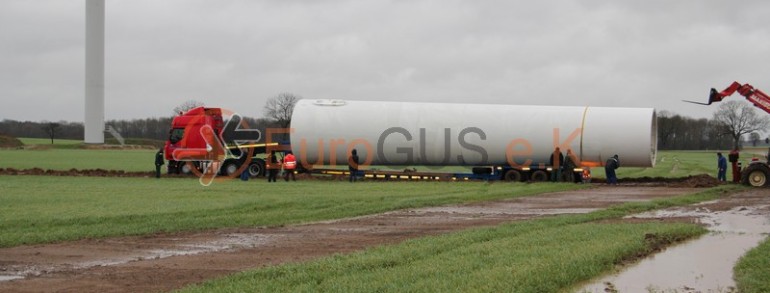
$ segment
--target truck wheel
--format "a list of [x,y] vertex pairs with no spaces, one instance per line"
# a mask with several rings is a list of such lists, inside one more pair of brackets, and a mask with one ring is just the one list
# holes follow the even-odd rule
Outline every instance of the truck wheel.
[[170,160],[167,165],[167,174],[179,174],[178,162],[176,161]]
[[223,175],[227,176],[231,176],[235,174],[238,170],[240,166],[239,165],[237,161],[233,160],[227,160],[229,161],[225,161],[220,171]]
[[260,159],[253,159],[253,161],[249,164],[248,169],[249,175],[252,177],[264,176],[265,174],[265,164],[264,160]]
[[762,163],[757,163],[749,165],[743,173],[741,182],[744,184],[756,187],[761,187],[768,186],[770,182],[768,179],[770,172],[770,167]]
[[192,162],[181,162],[181,166],[178,167],[178,171],[182,174],[187,175],[192,174],[192,171],[195,167]]
[[547,172],[542,170],[537,170],[533,172],[530,178],[532,182],[543,182],[548,181],[548,177],[549,179]]
[[522,177],[522,174],[518,170],[512,169],[505,172],[503,178],[505,181],[512,182],[517,182],[521,181]]

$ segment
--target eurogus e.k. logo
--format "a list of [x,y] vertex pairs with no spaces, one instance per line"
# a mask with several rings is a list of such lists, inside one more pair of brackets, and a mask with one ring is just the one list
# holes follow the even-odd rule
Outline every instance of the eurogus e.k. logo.
[[[199,177],[200,184],[204,186],[210,186],[214,181],[235,178],[244,172],[250,165],[253,154],[253,146],[261,139],[261,132],[256,129],[251,129],[248,124],[238,113],[222,108],[218,113],[205,112],[199,115],[192,115],[185,123],[183,136],[178,145],[172,152],[174,160],[187,164],[193,174]],[[236,171],[221,175],[221,168],[227,161],[240,162]]]

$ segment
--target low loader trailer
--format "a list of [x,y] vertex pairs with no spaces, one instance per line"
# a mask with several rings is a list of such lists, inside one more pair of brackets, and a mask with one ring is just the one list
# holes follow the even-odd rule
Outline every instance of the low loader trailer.
[[[288,141],[273,142],[269,133],[261,142],[244,140],[245,131],[238,115],[223,115],[224,109],[199,107],[175,117],[164,149],[170,173],[192,173],[214,169],[221,175],[236,176],[246,171],[252,177],[265,176],[265,155],[275,150],[281,157],[291,150],[299,163],[296,172],[324,175],[347,175],[348,158],[355,149],[360,157],[358,176],[372,179],[437,180],[497,180],[513,182],[533,182],[548,181],[555,171],[551,164],[551,156],[557,147],[565,157],[571,157],[575,167],[561,172],[560,181],[585,182],[591,178],[591,168],[604,166],[607,159],[619,154],[622,167],[653,167],[657,150],[657,123],[654,109],[636,108],[490,105],[469,104],[388,102],[334,100],[299,100],[293,110],[290,128],[277,131],[288,135]],[[467,167],[471,172],[425,172],[413,170],[409,172],[375,170],[373,166]]]

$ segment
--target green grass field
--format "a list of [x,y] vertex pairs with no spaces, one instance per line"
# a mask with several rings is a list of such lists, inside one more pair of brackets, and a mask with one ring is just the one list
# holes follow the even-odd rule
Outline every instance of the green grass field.
[[755,293],[770,292],[770,238],[767,238],[757,247],[749,251],[739,260],[734,269],[734,278],[736,281],[738,292],[749,293]]
[[[359,184],[331,181],[301,181],[290,184],[280,183],[271,185],[262,180],[218,182],[208,187],[201,187],[195,179],[113,178],[27,176],[0,176],[0,247],[81,239],[233,227],[271,226],[364,215],[396,209],[505,198],[583,187],[572,184],[527,184],[427,182],[365,182]],[[556,217],[409,241],[403,244],[372,249],[356,254],[326,258],[315,262],[285,265],[241,274],[191,289],[199,291],[254,291],[257,283],[279,291],[455,291],[470,288],[461,284],[476,284],[483,291],[548,292],[564,290],[611,267],[620,260],[649,248],[642,240],[651,233],[662,239],[692,237],[704,232],[699,227],[677,224],[618,225],[595,221],[616,218],[630,213],[717,198],[724,190],[741,190],[740,186],[723,186],[701,194],[650,203],[636,203],[586,215]],[[154,150],[91,150],[63,147],[37,150],[0,150],[0,168],[93,169],[136,171],[152,171]],[[620,168],[618,177],[679,177],[713,172],[717,160],[713,152],[660,152],[656,168]],[[763,245],[747,254],[736,268],[736,279],[742,292],[767,292],[769,243]],[[547,281],[531,276],[548,276]]]
[[[621,160],[621,168],[617,169],[618,178],[659,177],[673,178],[684,177],[692,175],[708,174],[716,178],[717,174],[717,151],[660,151],[657,156],[656,160],[656,164],[654,168],[627,168],[622,166],[622,157]],[[746,148],[741,153],[741,161],[746,167],[753,157],[763,160],[766,153],[766,149]],[[603,169],[598,168],[593,171],[594,177],[601,178],[605,178]],[[727,156],[728,151],[722,151],[723,155]]]
[[0,168],[10,168],[21,169],[36,168],[57,170],[84,169],[98,169],[132,171],[154,171],[154,159],[155,151],[151,150],[100,150],[78,149],[40,149],[6,150],[0,149]]
[[19,138],[25,145],[25,149],[0,149],[0,168],[6,168],[25,169],[36,168],[57,170],[84,169],[98,169],[132,171],[154,171],[154,150],[128,149],[124,150],[112,149],[101,150],[97,149],[83,149],[83,141],[73,140],[55,139],[52,146],[50,139],[34,138]]
[[[26,145],[51,145],[51,140],[47,138],[17,138]],[[56,146],[81,145],[84,142],[80,140],[58,139],[54,139],[53,145]]]
[[582,215],[570,215],[525,221],[413,240],[396,245],[374,248],[358,253],[328,257],[315,261],[277,266],[245,272],[189,288],[183,292],[447,292],[567,292],[578,289],[580,284],[612,270],[614,266],[650,252],[658,245],[689,238],[705,233],[705,229],[695,224],[653,222],[632,224],[609,221],[633,213],[715,199],[723,195],[724,191],[741,187],[727,186],[696,194],[644,203],[630,203],[617,207]]
[[[716,152],[696,151],[660,151],[656,159],[656,164],[654,168],[635,168],[623,167],[622,158],[620,158],[621,164],[621,168],[617,169],[618,178],[659,177],[684,177],[692,175],[705,174],[709,174],[716,177],[716,165],[717,163]],[[595,177],[604,178],[604,172],[603,168],[599,168],[594,173]]]
[[149,234],[159,232],[189,231],[225,227],[246,227],[287,224],[357,216],[405,208],[516,197],[546,192],[582,188],[586,186],[571,184],[492,184],[476,182],[461,183],[445,182],[364,182],[357,184],[335,181],[302,181],[270,184],[263,180],[238,181],[230,180],[215,183],[205,188],[194,179],[116,178],[31,176],[0,176],[0,227],[0,247],[88,238]]

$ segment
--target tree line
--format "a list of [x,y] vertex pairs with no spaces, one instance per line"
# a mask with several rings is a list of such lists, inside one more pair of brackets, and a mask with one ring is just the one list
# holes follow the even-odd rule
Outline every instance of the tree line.
[[[188,100],[172,109],[172,115],[167,117],[135,119],[127,120],[109,120],[105,122],[105,126],[110,126],[125,138],[147,139],[165,141],[168,137],[174,116],[194,108],[205,106],[202,102],[192,100]],[[44,121],[39,122],[27,121],[20,121],[5,119],[0,122],[0,135],[29,138],[49,138],[52,144],[54,139],[63,139],[82,140],[84,136],[84,123],[61,121],[56,122]],[[245,127],[260,130],[264,135],[266,128],[285,128],[289,126],[294,106],[301,97],[288,93],[281,93],[268,100],[263,110],[266,118],[241,117]]]
[[[0,122],[0,135],[6,135],[15,137],[36,138],[43,138],[50,139],[52,130],[55,139],[63,139],[82,140],[84,136],[84,124],[79,122],[69,122],[65,121],[53,122],[44,121],[40,122],[26,121],[20,121],[5,119]],[[137,138],[157,140],[167,140],[173,117],[162,117],[160,118],[150,118],[126,120],[110,120],[105,122],[106,125],[110,125],[125,138]],[[278,123],[264,118],[241,117],[246,122],[250,128],[261,130],[264,134],[264,130],[269,127],[279,127]],[[108,133],[105,137],[109,137]]]
[[676,114],[665,111],[659,113],[657,120],[658,132],[658,149],[665,150],[722,150],[732,148],[732,137],[723,133],[720,129],[720,125],[712,119],[703,118],[697,119]]

